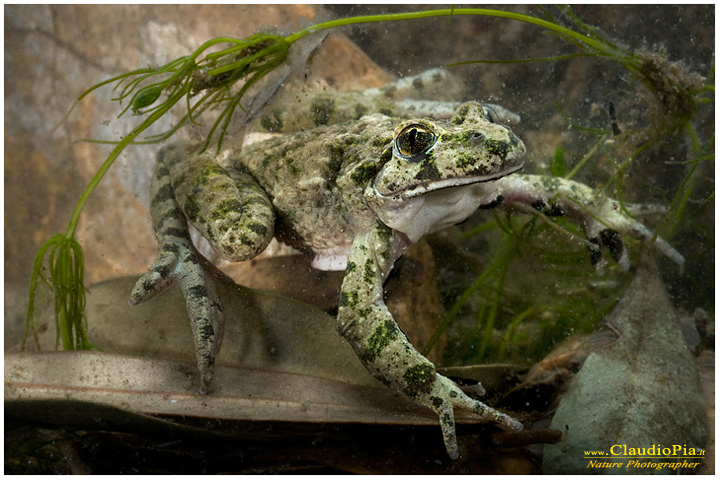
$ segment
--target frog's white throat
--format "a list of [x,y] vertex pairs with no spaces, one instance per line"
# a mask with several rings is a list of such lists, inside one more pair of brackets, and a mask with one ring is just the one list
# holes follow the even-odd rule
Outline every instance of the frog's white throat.
[[442,188],[436,188],[415,196],[384,196],[375,190],[372,201],[372,207],[383,223],[395,230],[404,233],[412,243],[416,242],[425,235],[459,223],[465,220],[482,205],[490,204],[496,199],[498,191],[497,184],[499,180],[491,180],[460,185],[450,186]]

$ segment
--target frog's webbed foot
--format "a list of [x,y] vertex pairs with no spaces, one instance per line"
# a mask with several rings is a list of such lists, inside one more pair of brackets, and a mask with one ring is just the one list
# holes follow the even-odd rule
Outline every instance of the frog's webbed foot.
[[624,269],[629,269],[628,255],[621,237],[629,236],[653,245],[670,259],[682,268],[684,257],[662,238],[656,235],[642,223],[629,215],[637,216],[661,213],[662,209],[656,206],[625,204],[622,207],[618,201],[597,193],[594,189],[581,183],[561,178],[552,178],[535,175],[517,175],[508,176],[498,180],[498,193],[502,206],[510,208],[519,205],[524,205],[552,216],[566,215],[582,224],[589,242],[592,263],[597,267],[602,267],[602,256],[601,247],[607,248],[612,258]]
[[351,344],[371,374],[385,384],[406,395],[418,403],[434,411],[438,416],[446,450],[451,459],[456,459],[459,455],[456,432],[454,412],[456,408],[473,413],[482,421],[497,424],[508,431],[522,431],[523,425],[515,419],[488,406],[482,402],[471,398],[449,379],[437,373],[434,366],[418,352],[413,347],[399,329],[383,304],[376,302],[368,308],[364,307],[359,311],[361,321],[353,321],[345,306],[338,317],[340,331]]
[[507,430],[517,432],[523,430],[523,425],[515,419],[492,408],[480,401],[469,397],[451,380],[436,373],[432,390],[416,398],[418,402],[427,406],[437,413],[441,426],[444,442],[449,456],[453,459],[458,458],[459,454],[456,435],[454,413],[455,408],[471,412],[484,421],[495,423]]
[[159,245],[159,254],[149,271],[138,280],[131,294],[129,304],[134,305],[147,301],[161,293],[174,282],[178,283],[185,299],[193,336],[197,363],[200,374],[200,393],[206,393],[212,378],[215,358],[221,345],[223,330],[223,313],[212,276],[202,265],[203,259],[196,250],[190,238],[185,217],[180,210],[172,194],[165,165],[160,161],[151,187],[152,197],[151,213]]

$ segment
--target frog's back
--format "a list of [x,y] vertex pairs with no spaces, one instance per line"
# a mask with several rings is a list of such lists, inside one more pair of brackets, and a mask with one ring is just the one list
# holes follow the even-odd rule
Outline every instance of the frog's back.
[[[337,180],[360,165],[374,172],[383,151],[390,147],[395,121],[382,115],[372,115],[350,123],[316,128],[273,138],[245,147],[238,158],[231,160],[235,167],[244,168],[252,174],[269,197],[276,211],[276,236],[279,240],[300,250],[313,253],[319,257],[328,257],[323,261],[333,263],[332,256],[343,256],[353,241],[353,220],[347,209],[345,198],[352,197],[360,202],[367,178],[357,178],[354,192],[342,192]],[[316,266],[325,269],[340,268],[340,264],[325,264],[316,262]]]

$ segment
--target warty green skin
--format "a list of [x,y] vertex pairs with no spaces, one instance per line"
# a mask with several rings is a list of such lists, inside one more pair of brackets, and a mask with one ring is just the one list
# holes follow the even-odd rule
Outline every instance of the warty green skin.
[[[223,257],[236,261],[251,259],[263,250],[273,236],[297,249],[314,253],[316,268],[345,270],[337,321],[338,331],[353,347],[360,360],[377,379],[438,413],[447,452],[454,459],[459,455],[455,433],[454,408],[470,411],[482,419],[516,431],[523,427],[519,422],[466,395],[451,381],[436,372],[434,365],[414,349],[400,330],[383,302],[383,281],[407,246],[425,234],[464,220],[480,206],[528,206],[552,215],[566,213],[584,224],[592,242],[609,248],[613,257],[622,262],[627,258],[617,231],[651,241],[652,232],[623,213],[613,201],[574,181],[511,173],[521,167],[525,147],[508,127],[491,121],[486,108],[474,101],[459,105],[451,119],[423,118],[404,121],[381,114],[368,115],[339,125],[325,125],[244,147],[232,147],[218,160],[206,153],[196,154],[183,144],[163,148],[153,182],[151,211],[160,249],[158,259],[132,292],[131,304],[148,300],[176,280],[181,284],[191,318],[203,392],[208,388],[222,333],[222,312],[211,277],[203,269],[189,235],[185,217],[203,234]],[[663,241],[659,247],[676,261],[683,258]],[[426,145],[416,139],[433,139]]]

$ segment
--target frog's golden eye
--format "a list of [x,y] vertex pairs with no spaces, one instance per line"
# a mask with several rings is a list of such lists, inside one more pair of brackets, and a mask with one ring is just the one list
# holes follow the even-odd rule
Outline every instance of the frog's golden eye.
[[435,144],[437,140],[437,136],[433,130],[422,124],[411,124],[404,128],[396,137],[393,143],[393,154],[411,162],[421,161]]

